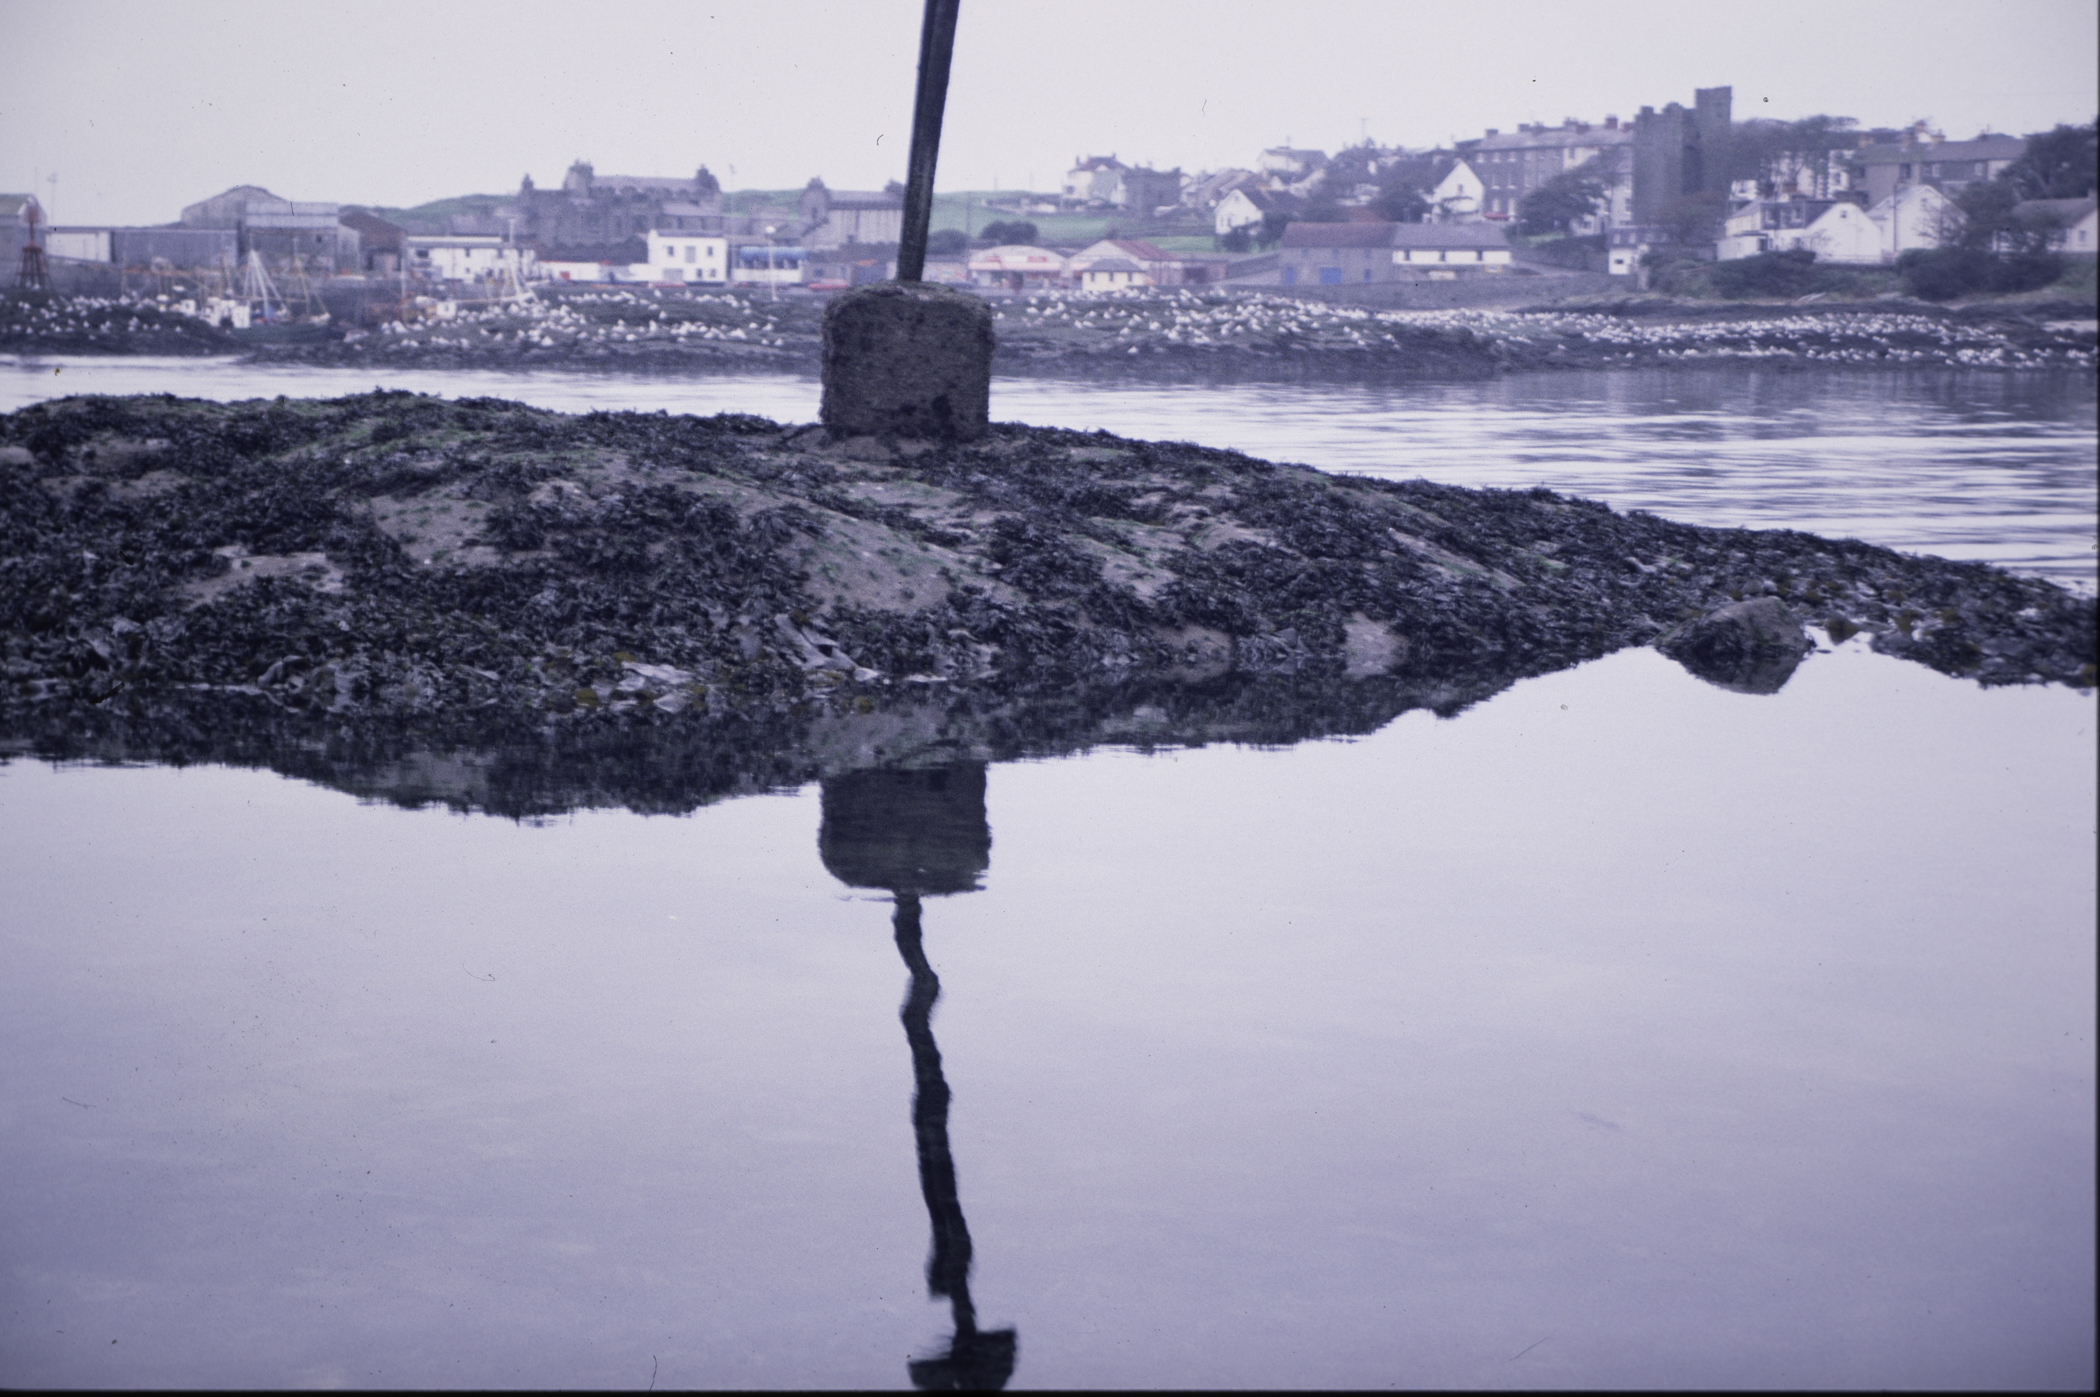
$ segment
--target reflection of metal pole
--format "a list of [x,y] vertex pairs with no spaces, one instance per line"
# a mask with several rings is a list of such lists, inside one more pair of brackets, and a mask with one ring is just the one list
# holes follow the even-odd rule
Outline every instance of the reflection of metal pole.
[[972,1254],[970,1237],[960,1205],[954,1165],[946,1130],[951,1094],[944,1078],[939,1051],[931,1031],[931,1013],[939,995],[939,981],[923,951],[919,897],[913,893],[898,893],[893,921],[896,943],[912,977],[900,1014],[910,1046],[916,1087],[913,1116],[922,1189],[932,1223],[933,1244],[926,1271],[931,1294],[954,1298],[958,1326],[974,1327],[974,1307],[968,1297],[967,1280]]
[[921,936],[919,895],[899,891],[893,921],[896,942],[912,978],[900,1015],[910,1044],[916,1088],[912,1113],[922,1190],[932,1227],[932,1248],[926,1268],[930,1293],[949,1298],[956,1332],[946,1354],[907,1362],[913,1385],[924,1390],[996,1390],[1004,1387],[1014,1369],[1017,1339],[1014,1329],[979,1332],[967,1283],[973,1248],[961,1206],[946,1124],[951,1094],[943,1076],[939,1051],[931,1030],[931,1014],[939,993],[939,981],[925,955]]
[[932,1296],[949,1298],[956,1332],[944,1353],[907,1364],[911,1380],[920,1389],[990,1390],[1002,1388],[1013,1373],[1017,1343],[1013,1328],[980,1332],[967,1286],[973,1247],[960,1203],[947,1126],[950,1097],[930,1022],[941,987],[922,946],[921,898],[973,891],[989,862],[991,835],[985,813],[985,767],[980,763],[956,762],[942,768],[862,770],[824,780],[819,850],[827,871],[851,887],[887,889],[895,899],[894,940],[912,978],[900,1014],[910,1048],[915,1082],[912,1116],[920,1179],[933,1233],[926,1273]]
[[933,198],[934,178],[959,5],[959,0],[925,0],[911,145],[909,155],[898,259],[897,281],[916,282],[922,279]]

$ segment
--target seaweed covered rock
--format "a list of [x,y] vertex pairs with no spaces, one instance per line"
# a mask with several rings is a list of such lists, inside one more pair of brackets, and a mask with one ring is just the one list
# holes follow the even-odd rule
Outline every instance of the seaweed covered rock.
[[1812,646],[1799,620],[1775,597],[1756,597],[1723,606],[1655,641],[1657,648],[1709,683],[1747,693],[1777,693]]
[[745,722],[815,704],[865,715],[904,710],[934,692],[1051,708],[1099,694],[1272,677],[1313,684],[1391,681],[1439,712],[1535,674],[1657,639],[1745,598],[1769,598],[1831,632],[1867,630],[1876,648],[1986,683],[2094,682],[2094,603],[2039,579],[1798,532],[1703,529],[1557,494],[1342,477],[1195,446],[999,423],[974,442],[887,441],[737,415],[557,414],[497,400],[377,393],[339,399],[214,404],[165,398],[66,398],[0,417],[0,720],[67,706],[150,710],[177,695],[251,696],[317,720],[510,714],[553,726],[620,717]]

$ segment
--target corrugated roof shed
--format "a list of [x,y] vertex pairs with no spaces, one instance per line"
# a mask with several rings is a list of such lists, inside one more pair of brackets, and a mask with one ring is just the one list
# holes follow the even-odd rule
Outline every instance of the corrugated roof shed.
[[1388,245],[1395,248],[1422,249],[1507,249],[1510,245],[1504,229],[1498,224],[1480,222],[1474,223],[1432,224],[1428,223],[1385,225],[1391,230]]

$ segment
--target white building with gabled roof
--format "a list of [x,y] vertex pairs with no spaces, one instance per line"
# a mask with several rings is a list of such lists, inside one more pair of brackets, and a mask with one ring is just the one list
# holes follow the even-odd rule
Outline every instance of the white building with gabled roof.
[[1479,222],[1394,224],[1389,242],[1391,263],[1404,272],[1439,279],[1454,278],[1460,274],[1507,273],[1512,265],[1512,247],[1503,228],[1498,223]]
[[1939,248],[1952,210],[1952,201],[1931,184],[1915,183],[1904,186],[1867,210],[1867,215],[1877,226],[1883,261],[1893,261],[1907,250]]
[[1439,218],[1445,221],[1466,221],[1482,216],[1484,186],[1481,178],[1465,159],[1457,159],[1429,195]]
[[1723,236],[1715,242],[1717,260],[1734,260],[1762,253],[1803,249],[1814,252],[1820,261],[1870,265],[1883,261],[1882,230],[1857,202],[1850,200],[1810,199],[1753,200],[1737,208],[1724,223]]

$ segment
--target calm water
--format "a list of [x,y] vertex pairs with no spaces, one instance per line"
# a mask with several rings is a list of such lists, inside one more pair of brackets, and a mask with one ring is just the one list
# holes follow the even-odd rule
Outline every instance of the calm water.
[[[1811,657],[1777,696],[1729,694],[1640,649],[1521,684],[1447,721],[1412,712],[1363,740],[996,764],[985,779],[982,887],[923,904],[956,1194],[946,1213],[923,1198],[926,1025],[898,1022],[908,981],[885,893],[841,882],[836,802],[816,789],[729,801],[677,819],[595,810],[536,825],[372,804],[260,771],[0,764],[0,1380],[12,1385],[907,1387],[907,1359],[941,1352],[957,1322],[927,1291],[930,1226],[967,1214],[976,1326],[1019,1335],[1010,1387],[2091,1387],[2094,1376],[2095,700],[2060,688],[1982,691],[1853,643]],[[1422,475],[1439,432],[1473,482],[1527,483],[1527,450],[1614,485],[1551,482],[1712,521],[1796,523],[1751,478],[1859,509],[1876,527],[1962,516],[1938,491],[1972,462],[1995,500],[2090,497],[2092,394],[2039,386],[2023,419],[2004,380],[1883,381],[1888,448],[1871,468],[1925,484],[1893,498],[1807,456],[1870,413],[1862,386],[1788,379],[1795,403],[1758,409],[1756,378],[1670,379],[1423,389],[1374,429],[1367,394],[1001,386],[1000,416],[1198,439],[1360,469],[1387,436],[1385,468]],[[812,386],[427,375],[393,383],[583,404],[814,414]],[[219,396],[369,388],[371,375],[257,381],[210,368],[174,390]]]
[[[1811,373],[1737,369],[1527,375],[1490,382],[1376,387],[1344,385],[1133,386],[1006,378],[994,384],[995,418],[1200,443],[1331,469],[1476,486],[1549,487],[1690,522],[1721,526],[1791,527],[1942,556],[1989,561],[2091,590],[2096,572],[2095,513],[2100,504],[2095,383],[2089,374]],[[213,398],[340,395],[382,386],[458,396],[495,395],[563,410],[748,411],[787,422],[816,420],[820,393],[814,378],[631,378],[580,374],[258,368],[227,361],[0,358],[0,411],[68,392],[166,392]]]

